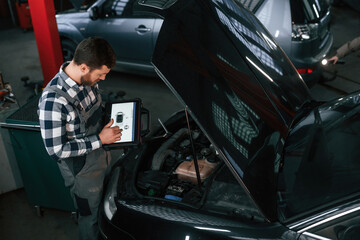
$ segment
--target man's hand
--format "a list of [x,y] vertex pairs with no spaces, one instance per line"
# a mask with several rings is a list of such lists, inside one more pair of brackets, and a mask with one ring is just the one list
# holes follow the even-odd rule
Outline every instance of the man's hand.
[[334,63],[332,64],[336,64],[339,59],[337,56],[334,56],[332,57],[327,61]]
[[102,144],[108,144],[113,143],[120,140],[122,135],[122,129],[121,129],[117,126],[111,127],[114,121],[112,118],[111,121],[105,126],[104,127],[100,133],[99,136]]

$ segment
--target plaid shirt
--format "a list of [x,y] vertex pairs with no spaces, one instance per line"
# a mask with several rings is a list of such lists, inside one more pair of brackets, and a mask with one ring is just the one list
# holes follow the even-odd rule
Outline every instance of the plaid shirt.
[[[65,98],[58,93],[45,89],[39,101],[38,111],[41,133],[46,149],[50,156],[55,160],[84,155],[102,146],[99,136],[95,135],[85,136],[85,133],[80,132],[80,119],[77,111],[71,103]],[[65,63],[61,67],[59,72],[49,83],[50,86],[56,85],[56,87],[67,93],[72,98],[76,98],[80,103],[80,105],[87,113],[98,100],[94,91],[98,86],[97,84],[91,87],[78,84],[69,77],[62,69],[69,63]]]

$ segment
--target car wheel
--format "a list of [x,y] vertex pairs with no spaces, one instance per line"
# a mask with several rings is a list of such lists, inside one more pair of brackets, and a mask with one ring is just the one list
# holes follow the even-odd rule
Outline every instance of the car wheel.
[[62,40],[61,41],[61,45],[62,49],[63,57],[64,62],[69,61],[71,61],[73,58],[76,47],[76,45],[73,41],[66,39]]

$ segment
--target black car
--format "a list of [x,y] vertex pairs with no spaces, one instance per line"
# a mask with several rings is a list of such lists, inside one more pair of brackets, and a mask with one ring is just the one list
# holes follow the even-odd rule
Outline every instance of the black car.
[[141,144],[128,150],[114,166],[106,185],[102,204],[99,211],[99,226],[103,239],[169,239],[173,240],[226,239],[323,239],[358,239],[360,235],[360,113],[360,91],[329,102],[318,102],[312,99],[306,86],[292,64],[257,18],[234,0],[177,0],[164,1],[140,0],[143,6],[153,7],[165,17],[156,46],[152,61],[157,73],[185,106],[184,111],[175,113],[165,122],[164,126],[142,140]]

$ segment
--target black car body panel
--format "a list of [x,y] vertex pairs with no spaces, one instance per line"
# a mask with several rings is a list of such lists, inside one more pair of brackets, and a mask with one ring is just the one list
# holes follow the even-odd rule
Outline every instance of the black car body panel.
[[153,58],[153,63],[169,86],[191,111],[192,115],[210,139],[214,142],[249,189],[258,204],[269,219],[276,219],[276,174],[280,166],[277,157],[282,151],[281,141],[286,137],[297,110],[312,99],[307,88],[285,55],[276,44],[268,33],[249,11],[239,8],[233,1],[188,1],[170,13],[172,18],[164,21]]
[[[102,235],[105,239],[322,239],[341,239],[346,229],[353,229],[360,224],[360,203],[359,199],[360,165],[359,161],[360,123],[360,92],[326,103],[313,101],[306,86],[294,67],[270,35],[253,15],[230,0],[179,0],[160,11],[165,17],[152,60],[157,73],[185,106],[185,110],[172,115],[164,124],[165,128],[160,128],[143,140],[142,144],[127,151],[114,166],[106,186],[104,198],[99,214],[99,224]],[[204,177],[199,172],[210,168],[209,174]],[[340,145],[337,139],[344,140]]]
[[[100,225],[104,235],[111,239],[120,239],[124,240],[131,239],[169,239],[176,240],[193,239],[204,240],[227,239],[232,239],[242,237],[246,239],[252,238],[257,239],[280,240],[281,239],[295,239],[300,235],[295,232],[288,230],[283,226],[279,224],[273,224],[265,223],[255,225],[251,223],[247,224],[246,223],[240,224],[238,221],[230,219],[226,220],[199,213],[186,211],[176,208],[154,204],[153,202],[142,202],[140,203],[127,203],[117,209],[123,214],[118,218],[110,222],[104,216],[100,221]],[[191,238],[186,238],[186,236],[191,236]],[[124,229],[129,230],[127,232],[122,229]]]
[[283,201],[283,206],[280,211],[286,222],[297,216],[301,215],[303,216],[310,215],[342,201],[347,201],[352,198],[358,198],[360,190],[359,181],[360,183],[360,153],[359,148],[360,130],[360,117],[359,113],[360,109],[360,96],[358,91],[345,97],[325,103],[314,109],[305,117],[294,126],[286,141],[284,156],[284,165],[283,170],[280,176],[285,184],[280,187],[284,193],[282,197]]
[[[256,213],[251,213],[253,207],[246,197],[246,194],[240,185],[223,182],[215,192],[209,192],[207,199],[222,199],[237,198],[232,200],[234,200],[242,203],[244,208],[228,215],[218,214],[214,209],[210,211],[207,209],[209,205],[205,203],[201,206],[193,206],[189,204],[182,204],[178,202],[156,197],[151,197],[140,194],[136,186],[139,186],[139,173],[150,157],[155,147],[158,143],[156,141],[148,144],[142,144],[142,146],[129,152],[119,160],[117,166],[113,167],[118,171],[119,175],[117,189],[116,203],[117,211],[110,221],[107,217],[104,208],[100,208],[99,220],[99,224],[102,234],[107,239],[172,239],[176,240],[191,239],[232,239],[241,237],[245,238],[266,239],[296,239],[300,235],[294,231],[288,229],[278,222],[272,223],[265,221]],[[179,119],[183,119],[185,112],[179,112],[164,123],[171,132],[183,124]],[[225,164],[220,170],[225,172],[221,178],[232,175]],[[215,197],[210,195],[218,195],[226,189],[231,189],[234,194],[225,194]],[[151,184],[157,185],[156,179],[152,179]],[[213,178],[213,183],[222,181],[217,181]],[[221,175],[218,171],[217,176]]]

